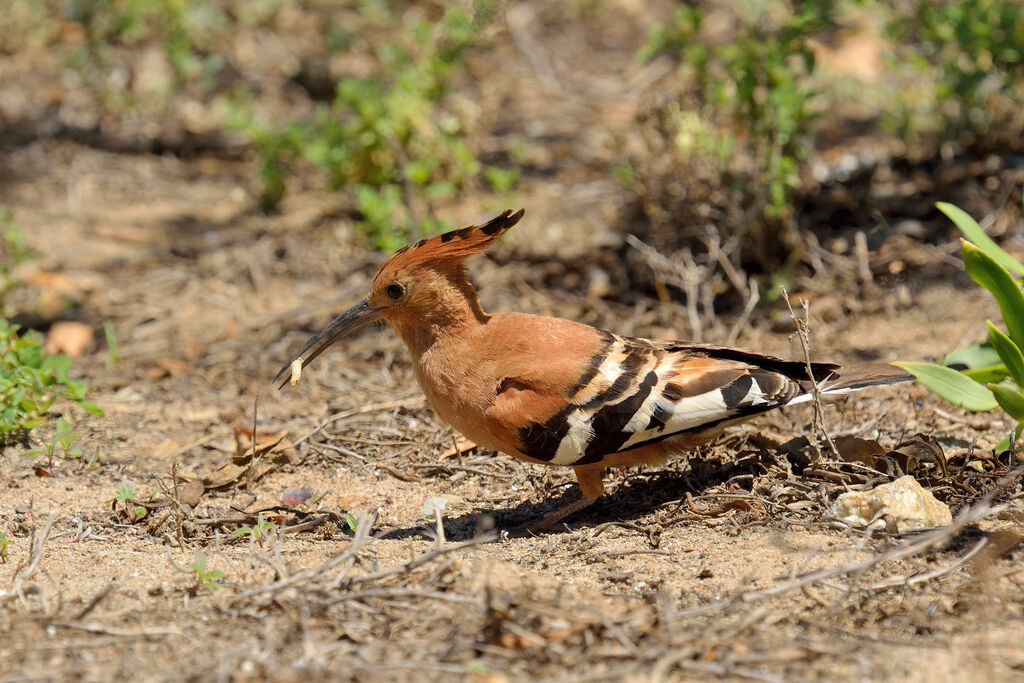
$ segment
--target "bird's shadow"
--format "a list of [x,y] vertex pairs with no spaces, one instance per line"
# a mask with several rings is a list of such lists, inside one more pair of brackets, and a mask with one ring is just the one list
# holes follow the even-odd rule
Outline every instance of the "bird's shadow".
[[[688,493],[696,493],[738,474],[748,472],[749,468],[737,463],[722,466],[702,467],[713,463],[693,462],[683,470],[644,471],[629,476],[612,490],[593,504],[569,516],[551,528],[536,535],[564,533],[580,526],[595,526],[612,521],[629,521],[641,518],[665,503],[682,499]],[[511,535],[535,535],[526,531],[526,527],[539,521],[545,514],[578,500],[579,492],[577,485],[565,486],[560,495],[537,502],[523,501],[512,507],[503,509],[476,511],[442,520],[446,540],[454,542],[468,541],[485,533],[507,531]],[[382,535],[389,538],[402,539],[421,537],[433,539],[437,536],[433,521],[415,525],[391,529]]]

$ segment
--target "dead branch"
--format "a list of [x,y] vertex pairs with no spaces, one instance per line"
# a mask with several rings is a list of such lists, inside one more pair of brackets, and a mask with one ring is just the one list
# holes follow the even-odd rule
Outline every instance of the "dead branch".
[[345,584],[364,583],[375,581],[392,576],[405,573],[445,555],[461,551],[466,548],[493,542],[497,538],[495,534],[489,533],[467,541],[444,547],[436,547],[420,556],[414,558],[399,566],[390,568],[337,581],[338,585]]
[[13,587],[11,591],[5,594],[0,594],[0,603],[17,596],[24,600],[24,596],[22,588],[22,576],[20,576],[23,567],[26,567],[23,576],[30,577],[37,567],[42,557],[44,546],[51,533],[55,511],[50,510],[47,517],[43,530],[37,542],[35,542],[35,530],[33,530],[33,550],[28,564],[20,563],[15,569],[12,577],[13,581]]
[[361,407],[340,412],[326,419],[316,427],[305,434],[294,442],[293,446],[297,447],[302,443],[322,430],[331,423],[353,416],[394,409],[408,405],[418,404],[422,400],[422,396],[400,399]]
[[376,519],[376,513],[368,512],[362,515],[357,522],[356,533],[348,549],[344,552],[317,566],[293,575],[285,579],[243,592],[234,598],[233,603],[238,603],[249,598],[266,593],[275,593],[298,583],[309,581],[341,565],[351,563],[370,537],[370,531]]

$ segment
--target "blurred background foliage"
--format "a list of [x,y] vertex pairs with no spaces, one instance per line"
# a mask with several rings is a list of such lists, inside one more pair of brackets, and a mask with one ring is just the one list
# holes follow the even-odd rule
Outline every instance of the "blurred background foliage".
[[[4,0],[0,50],[10,58],[60,60],[61,82],[43,85],[59,130],[117,147],[155,152],[233,155],[254,161],[260,182],[253,204],[273,212],[294,186],[320,186],[345,197],[370,244],[384,250],[446,227],[444,207],[471,195],[509,196],[528,168],[513,135],[495,142],[475,99],[486,76],[469,68],[503,40],[508,5],[497,0],[445,4],[369,0]],[[765,286],[791,281],[791,272],[806,262],[807,236],[842,253],[846,231],[862,229],[887,213],[884,199],[867,204],[852,186],[894,154],[911,166],[960,154],[1020,154],[1024,124],[1024,16],[1014,0],[830,1],[682,2],[653,27],[636,60],[674,66],[636,99],[634,128],[643,144],[622,143],[607,171],[633,196],[621,219],[626,228],[666,255],[686,247],[700,263],[724,251],[734,268]],[[618,11],[610,2],[574,2],[579,16]],[[724,286],[726,303],[744,288]],[[912,203],[901,194],[890,201]]]

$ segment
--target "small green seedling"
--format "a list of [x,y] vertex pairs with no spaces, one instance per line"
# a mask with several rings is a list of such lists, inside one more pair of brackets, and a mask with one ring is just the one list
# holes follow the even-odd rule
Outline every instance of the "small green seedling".
[[277,525],[273,522],[263,518],[261,513],[257,518],[256,523],[252,526],[243,526],[235,530],[233,533],[241,536],[248,535],[252,541],[256,543],[262,548],[263,546],[263,541],[269,537],[271,533],[277,531]]
[[117,491],[114,497],[105,501],[110,504],[113,511],[122,515],[132,524],[142,519],[148,513],[147,508],[137,504],[137,495],[134,490],[128,487],[121,487]]
[[345,513],[345,519],[348,526],[353,533],[357,533],[358,522],[357,518],[351,513]]
[[192,574],[196,582],[192,588],[193,594],[197,593],[204,588],[214,590],[218,590],[222,588],[220,581],[224,576],[222,571],[207,568],[207,556],[201,551],[196,551],[194,557],[193,562],[188,567],[174,567],[174,573]]
[[0,561],[6,563],[8,556],[8,546],[12,544],[12,541],[2,532],[0,532]]
[[[70,423],[61,416],[58,420],[57,431],[50,442],[40,449],[34,449],[22,453],[20,457],[27,457],[39,455],[47,456],[49,475],[54,476],[53,464],[56,459],[61,458],[65,460],[80,459],[83,455],[83,450],[76,445],[81,438],[81,434],[73,429]],[[89,462],[90,467],[94,463],[98,456],[98,449]]]
[[1021,282],[1024,266],[988,238],[974,219],[954,205],[939,203],[937,207],[954,222],[967,239],[961,240],[962,254],[966,272],[974,281],[992,294],[1000,308],[1006,332],[987,320],[988,341],[947,355],[944,364],[909,362],[896,363],[915,376],[919,382],[946,400],[968,410],[983,412],[1000,408],[1016,422],[1015,429],[996,447],[1002,449],[1014,447],[1020,439],[1024,426],[1024,342],[1024,293]]

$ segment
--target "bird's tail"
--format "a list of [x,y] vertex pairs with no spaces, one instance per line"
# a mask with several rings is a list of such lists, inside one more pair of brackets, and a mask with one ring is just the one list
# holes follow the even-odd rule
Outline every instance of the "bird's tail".
[[[824,380],[818,383],[820,391],[823,396],[839,396],[870,387],[908,382],[915,380],[913,375],[900,368],[893,365],[882,363],[866,363],[856,365],[844,366],[835,371]],[[806,402],[813,400],[813,391],[809,382],[801,382],[807,393],[798,396],[789,402],[790,405]]]

